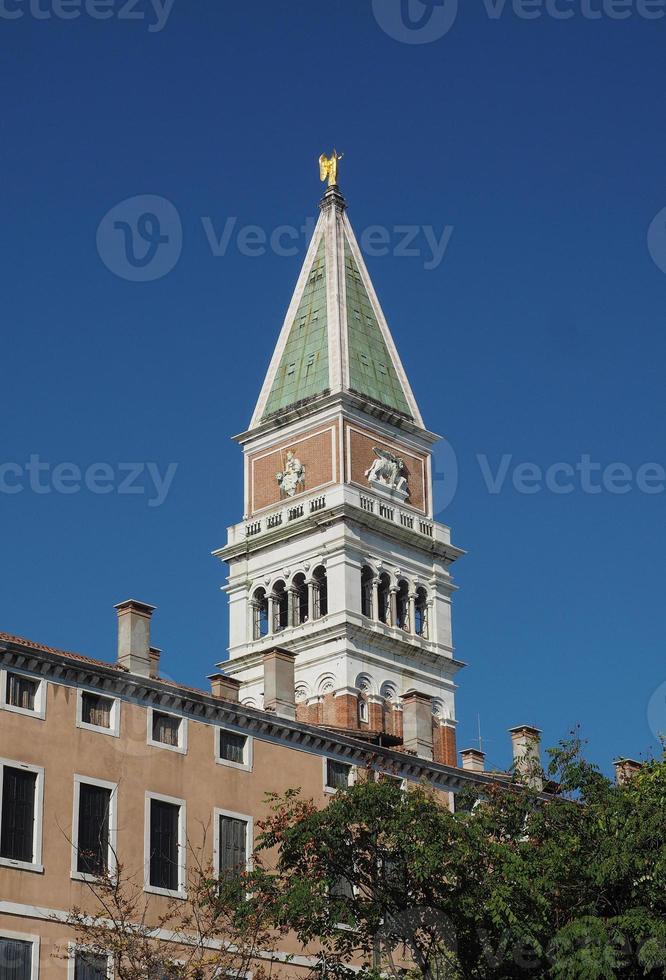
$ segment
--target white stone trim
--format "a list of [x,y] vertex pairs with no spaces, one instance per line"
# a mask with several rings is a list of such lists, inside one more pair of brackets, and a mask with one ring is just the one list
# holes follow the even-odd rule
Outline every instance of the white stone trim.
[[383,337],[404,392],[406,399],[416,423],[424,428],[424,424],[416,401],[384,315],[350,222],[345,212],[342,217],[342,221],[346,237],[362,278]]
[[251,420],[249,428],[252,429],[260,423],[288,340],[293,320],[297,311],[317,252],[324,228],[324,215],[320,214],[294,291],[286,313],[276,346]]
[[112,956],[110,953],[104,954],[99,953],[91,947],[71,941],[68,944],[67,974],[68,980],[75,980],[76,954],[90,952],[100,956],[106,955],[107,961],[107,976],[108,980],[114,980],[116,975],[114,969]]
[[[82,729],[114,737],[119,737],[120,733],[120,702],[119,698],[105,691],[93,688],[83,687],[77,687],[76,715],[76,726]],[[82,720],[83,696],[84,693],[107,699],[112,702],[110,714],[110,727],[108,728],[88,723]]]
[[[147,744],[150,746],[182,754],[187,754],[188,748],[188,719],[181,714],[159,707],[153,706],[149,706],[147,710]],[[154,740],[153,735],[154,713],[160,714],[178,719],[180,723],[178,737],[178,743],[176,746]]]
[[118,818],[117,814],[118,794],[118,787],[117,783],[107,781],[74,773],[72,829],[71,834],[71,878],[76,880],[92,882],[98,880],[97,876],[78,871],[78,831],[79,821],[80,787],[82,783],[107,789],[111,791],[109,806],[109,843],[107,859],[108,870],[111,877],[115,875],[117,868],[117,840]]
[[4,929],[4,927],[0,927],[0,939],[7,939],[13,941],[19,941],[32,944],[31,971],[31,980],[38,980],[39,976],[40,942],[40,937],[37,935],[11,931]]
[[220,852],[219,829],[219,817],[227,817],[245,822],[247,826],[246,835],[246,871],[252,870],[252,856],[254,849],[254,819],[252,815],[248,814],[215,807],[213,811],[214,832],[213,841],[213,866],[215,874],[219,876],[219,862]]
[[2,800],[4,781],[4,768],[6,767],[25,770],[36,774],[33,837],[33,862],[26,862],[9,858],[0,857],[0,866],[39,873],[43,873],[44,869],[42,862],[42,850],[44,779],[44,768],[14,760],[0,758],[0,822],[2,811]]
[[[44,720],[46,713],[47,689],[47,681],[42,677],[27,670],[10,668],[1,668],[0,673],[0,709],[19,714]],[[7,700],[7,683],[9,674],[14,674],[34,681],[38,684],[35,696],[35,708],[31,710],[9,704]]]
[[[145,791],[144,844],[144,891],[158,895],[187,899],[186,883],[187,861],[187,838],[186,801],[182,799],[176,798],[150,791]],[[179,807],[178,820],[178,889],[169,889],[150,885],[150,857],[151,853],[150,824],[151,800],[162,801]]]
[[[253,738],[249,733],[236,729],[232,727],[219,724],[212,725],[214,742],[214,759],[217,764],[225,766],[242,771],[251,772],[253,767],[253,756],[254,752],[253,743]],[[246,740],[243,753],[244,757],[243,763],[237,763],[233,761],[221,758],[219,750],[220,748],[220,731],[226,731],[243,736]]]

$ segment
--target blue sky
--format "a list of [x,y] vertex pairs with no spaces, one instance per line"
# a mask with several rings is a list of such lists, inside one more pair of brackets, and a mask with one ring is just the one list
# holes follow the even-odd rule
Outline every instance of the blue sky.
[[[121,0],[102,9],[113,16],[97,20],[84,5],[61,8],[56,0],[2,0],[0,15],[4,100],[0,123],[2,163],[2,487],[24,485],[19,493],[0,492],[0,629],[110,660],[115,650],[115,602],[130,596],[155,604],[154,636],[169,676],[198,685],[226,650],[224,571],[209,555],[242,514],[241,453],[229,437],[246,428],[306,246],[299,231],[289,257],[261,245],[261,236],[315,217],[320,191],[315,158],[334,144],[346,153],[340,178],[357,235],[375,224],[387,229],[389,253],[366,260],[427,424],[448,439],[439,458],[450,474],[454,458],[458,485],[442,516],[468,555],[457,564],[454,626],[457,655],[470,666],[458,676],[459,746],[473,742],[479,716],[490,763],[507,764],[509,725],[536,723],[550,745],[580,722],[594,758],[607,768],[613,756],[647,753],[665,724],[664,493],[658,467],[666,465],[664,406],[666,202],[663,66],[666,19],[646,20],[639,0],[624,20],[614,19],[610,0],[559,1],[571,19],[525,18],[510,5],[471,0],[427,10],[413,0],[408,15],[434,33],[448,16],[450,28],[435,40],[416,39],[395,0],[307,2],[176,0],[162,24],[149,0],[139,0],[130,20]],[[123,218],[122,202],[146,194],[166,199],[165,223],[180,251],[153,281],[128,281],[107,230]],[[106,464],[93,478],[110,492],[55,492],[77,482],[66,462],[87,473],[92,463]],[[124,464],[148,463],[131,493],[118,493]],[[450,229],[443,261],[435,262],[427,242]],[[586,456],[594,467],[594,494],[576,468]],[[173,479],[160,507],[151,474]],[[415,255],[404,255],[404,225],[416,228]],[[571,493],[549,491],[545,477],[572,486]],[[31,482],[26,463],[48,463]],[[227,247],[210,248],[227,227]],[[505,482],[488,490],[501,464]]]

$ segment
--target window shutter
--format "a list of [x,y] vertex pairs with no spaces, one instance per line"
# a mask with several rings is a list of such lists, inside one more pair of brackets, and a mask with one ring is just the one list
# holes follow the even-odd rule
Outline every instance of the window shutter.
[[0,938],[0,980],[31,980],[33,947],[30,942]]
[[178,865],[178,829],[179,809],[177,805],[154,799],[151,802],[151,825],[150,884],[156,887],[177,890],[179,882]]
[[3,770],[3,791],[0,838],[0,853],[4,858],[29,862],[33,861],[34,815],[36,782],[36,773],[5,766]]
[[247,821],[224,816],[220,816],[219,851],[220,872],[228,872],[237,873],[245,871],[247,863]]
[[108,961],[107,957],[86,953],[77,953],[75,960],[75,980],[107,980],[108,974]]
[[108,864],[109,834],[109,816],[111,791],[107,788],[81,783],[79,790],[79,812],[77,868],[79,872],[97,875],[101,875],[107,870]]
[[245,746],[247,741],[247,737],[241,734],[220,729],[220,758],[240,764],[244,764]]

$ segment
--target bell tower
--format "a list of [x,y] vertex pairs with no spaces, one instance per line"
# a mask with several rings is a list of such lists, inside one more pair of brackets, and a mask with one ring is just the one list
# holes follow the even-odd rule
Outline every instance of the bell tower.
[[337,184],[337,154],[319,163],[329,185],[320,203],[321,212],[248,429],[236,438],[244,453],[245,513],[242,521],[228,529],[228,542],[214,554],[229,565],[227,591],[230,616],[229,659],[219,666],[241,683],[241,702],[263,708],[263,660],[265,652],[278,646],[295,654],[296,718],[314,724],[357,732],[359,736],[399,745],[404,736],[403,711],[418,701],[418,710],[432,716],[432,752],[435,760],[455,764],[455,674],[462,664],[454,658],[451,626],[452,564],[464,552],[452,545],[449,528],[433,520],[431,450],[438,437],[426,429],[346,213],[346,203]]

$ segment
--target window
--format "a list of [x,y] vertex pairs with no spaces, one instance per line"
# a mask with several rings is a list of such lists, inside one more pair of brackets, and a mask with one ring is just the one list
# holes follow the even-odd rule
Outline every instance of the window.
[[98,732],[103,732],[117,737],[119,733],[119,704],[118,699],[105,696],[94,691],[79,690],[78,694],[77,709],[77,725],[82,728]]
[[184,754],[187,749],[187,719],[149,707],[147,714],[148,732],[148,744],[170,749]]
[[331,759],[325,759],[325,789],[328,791],[335,791],[346,788],[350,785],[352,769],[352,765]]
[[405,630],[409,630],[410,626],[409,619],[409,587],[407,581],[400,580],[398,590],[396,597],[396,624],[398,628]]
[[252,740],[250,736],[224,728],[214,729],[217,738],[216,759],[220,763],[234,767],[250,770],[252,765]]
[[0,863],[6,865],[27,870],[42,871],[41,863],[41,834],[43,783],[43,769],[36,767],[8,761],[0,763],[2,779],[0,785]]
[[292,584],[293,589],[294,615],[294,625],[299,625],[308,621],[308,587],[305,581],[305,577],[301,572],[294,577]]
[[280,581],[275,584],[273,591],[273,632],[278,632],[286,628],[289,624],[289,596],[283,581]]
[[96,954],[89,951],[79,950],[74,953],[74,959],[73,980],[106,980],[109,976],[109,956]]
[[368,618],[372,618],[373,612],[373,587],[374,573],[371,567],[367,566],[363,566],[361,573],[361,607],[362,615]]
[[215,866],[221,878],[233,878],[248,868],[252,845],[252,818],[244,814],[240,814],[222,810],[215,810],[215,833],[214,854]]
[[3,932],[0,936],[0,980],[37,980],[39,969],[39,937],[27,935],[21,933]]
[[415,605],[415,633],[425,638],[428,638],[428,608],[427,593],[425,589],[421,587],[417,589]]
[[369,715],[368,706],[367,702],[363,699],[359,699],[358,704],[358,716],[359,722],[363,723],[367,723],[369,720]]
[[45,718],[45,706],[46,682],[42,679],[29,676],[16,671],[2,670],[0,674],[0,707],[10,711],[35,716],[41,718]]
[[146,889],[157,893],[185,897],[185,801],[147,793],[146,816],[146,831],[147,843],[146,868],[147,874]]
[[254,591],[251,602],[253,626],[252,634],[252,638],[256,640],[267,635],[269,622],[268,617],[268,601],[265,588],[260,588]]
[[387,573],[383,573],[379,576],[378,595],[378,615],[379,621],[390,626],[390,579]]
[[97,877],[116,870],[116,798],[117,788],[115,784],[92,779],[76,775],[74,787],[73,842],[72,876],[85,879],[91,876]]
[[313,612],[315,620],[328,614],[328,593],[326,571],[323,566],[319,566],[313,572],[313,602],[314,608]]

